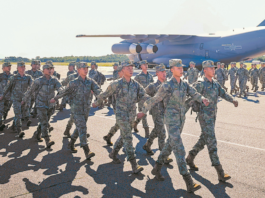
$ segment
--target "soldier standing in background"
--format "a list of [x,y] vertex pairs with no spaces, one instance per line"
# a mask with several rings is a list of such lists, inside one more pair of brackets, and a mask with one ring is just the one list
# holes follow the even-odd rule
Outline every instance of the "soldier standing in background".
[[[113,80],[113,81],[117,79],[119,79],[118,70],[117,69],[118,67],[118,63],[114,63],[113,66],[113,70],[114,68],[113,73],[113,77],[112,78],[108,78],[107,81],[109,81]],[[106,105],[109,107],[112,103],[112,97],[111,95],[108,99],[108,103]]]
[[250,78],[250,82],[252,86],[252,89],[251,90],[255,89],[254,88],[253,82],[253,78],[252,78],[251,74],[254,69],[254,65],[252,62],[251,67],[252,68],[248,71],[249,73]]
[[262,85],[261,91],[264,91],[265,87],[265,62],[261,62],[260,75],[259,74],[260,82]]
[[111,153],[109,155],[110,158],[114,160],[112,161],[117,164],[121,162],[117,156],[120,149],[124,146],[126,151],[127,159],[131,164],[132,168],[132,172],[136,174],[142,171],[143,169],[136,161],[135,150],[133,146],[132,128],[136,115],[136,103],[140,101],[145,95],[145,91],[143,87],[136,81],[131,78],[133,74],[133,66],[135,65],[128,61],[122,63],[123,78],[115,81],[107,87],[106,91],[99,95],[98,94],[98,99],[93,105],[94,108],[107,97],[116,93],[116,122],[118,123],[120,130],[120,136],[116,142]]
[[246,91],[245,93],[246,87],[246,83],[247,81],[245,80],[249,78],[248,70],[243,67],[244,65],[244,64],[242,61],[240,64],[240,68],[237,70],[236,77],[237,78],[239,79],[239,83],[240,89],[239,97],[242,97],[243,92],[245,97],[247,96],[247,95]]
[[[0,101],[0,131],[2,131],[5,127],[4,120],[5,122],[8,113],[10,109],[12,104],[11,99],[11,93],[9,92],[5,97],[4,99]],[[3,73],[0,74],[0,96],[3,96],[4,87],[5,88],[10,77],[13,76],[10,72],[11,70],[11,66],[12,66],[10,62],[6,62],[2,64],[2,67]]]
[[[51,64],[51,76],[53,76],[57,78],[59,80],[60,80],[60,76],[62,76],[53,69],[55,68],[53,64]],[[57,111],[60,107],[59,101],[57,101],[55,107],[56,110],[57,108]]]
[[190,65],[190,67],[187,71],[186,76],[185,74],[184,78],[189,80],[187,81],[191,84],[192,84],[197,81],[198,77],[199,71],[195,66],[195,64],[192,60],[189,65]]
[[[148,64],[146,60],[142,60],[144,61],[140,61],[139,63],[142,70],[142,72],[136,75],[134,79],[136,81],[140,84],[145,88],[149,85],[149,84],[154,82],[153,77],[147,70],[148,68]],[[144,116],[142,120],[143,127],[145,130],[145,138],[149,138],[149,127],[147,121],[147,116]],[[140,121],[141,120],[137,119],[136,120],[133,127],[135,132],[138,132],[137,126]],[[138,103],[138,108],[139,112],[142,111],[142,103]]]
[[187,187],[187,192],[193,192],[201,188],[201,186],[194,183],[190,174],[187,168],[185,158],[185,150],[182,142],[181,135],[182,131],[185,121],[185,116],[186,110],[185,103],[187,95],[189,95],[195,100],[201,103],[203,102],[205,106],[209,106],[209,101],[198,93],[196,91],[190,84],[185,81],[181,80],[183,73],[183,65],[181,59],[171,59],[169,62],[170,66],[173,76],[170,81],[163,83],[159,89],[155,96],[147,100],[144,104],[142,112],[138,113],[137,117],[140,118],[144,116],[154,105],[163,100],[165,107],[165,111],[164,122],[167,128],[168,135],[168,139],[158,158],[154,167],[152,173],[158,180],[162,181],[165,179],[161,173],[161,169],[163,165],[165,159],[168,157],[172,150],[176,158],[180,174],[182,175]]
[[225,87],[227,89],[225,86],[225,81],[229,80],[228,79],[228,71],[225,67],[225,64],[223,63],[221,63],[221,68],[223,71],[225,75],[225,80],[223,82],[223,87]]
[[11,99],[13,103],[13,109],[15,114],[14,121],[14,128],[17,133],[18,133],[18,137],[22,138],[24,134],[26,133],[22,132],[22,117],[27,122],[27,126],[30,126],[31,122],[31,120],[29,120],[29,114],[30,98],[28,98],[27,102],[26,100],[24,105],[21,104],[24,93],[28,90],[31,85],[33,80],[31,76],[27,74],[25,74],[25,63],[23,62],[18,62],[17,65],[18,70],[18,74],[15,75],[10,77],[6,86],[4,89],[2,98],[0,96],[0,100],[4,99],[7,94],[8,96],[8,92],[11,92]]
[[255,93],[258,89],[260,87],[258,85],[259,71],[256,67],[256,63],[253,63],[253,70],[252,70],[250,75],[252,79],[254,90]]
[[231,87],[230,94],[231,94],[231,96],[234,91],[236,95],[236,88],[235,90],[236,82],[236,74],[237,70],[236,68],[236,64],[235,62],[231,62],[231,68],[228,72],[228,75],[230,75],[230,83]]
[[217,64],[217,68],[215,72],[215,76],[219,84],[227,91],[227,89],[228,88],[224,87],[225,75],[224,71],[221,67],[220,69],[221,64],[219,61]]

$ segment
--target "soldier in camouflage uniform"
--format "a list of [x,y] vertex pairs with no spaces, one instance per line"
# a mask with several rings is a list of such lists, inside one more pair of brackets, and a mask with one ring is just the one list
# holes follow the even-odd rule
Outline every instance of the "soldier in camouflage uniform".
[[[136,75],[134,79],[136,81],[141,84],[145,89],[149,84],[154,82],[153,77],[147,70],[148,68],[148,64],[146,60],[142,60],[144,61],[140,61],[139,63],[142,70],[142,72]],[[145,138],[149,138],[149,127],[147,121],[147,116],[144,116],[142,120],[143,127],[145,130]],[[137,119],[136,120],[133,127],[135,132],[138,132],[137,126],[140,121],[141,120]],[[139,112],[142,111],[142,107],[143,105],[142,103],[138,103],[138,108]]]
[[50,148],[54,143],[54,141],[51,141],[48,134],[49,130],[49,121],[55,110],[55,108],[54,104],[49,101],[54,97],[56,89],[58,91],[62,91],[62,86],[60,82],[59,82],[57,78],[51,75],[51,70],[52,66],[50,64],[46,64],[44,65],[43,66],[43,76],[36,79],[34,81],[32,85],[28,91],[25,94],[23,98],[23,103],[25,103],[30,98],[33,93],[36,93],[36,100],[35,100],[37,111],[39,122],[39,124],[35,136],[38,141],[41,142],[43,141],[41,137],[43,137],[45,140],[47,148]]
[[[31,65],[32,69],[25,72],[27,74],[31,76],[33,80],[33,81],[38,78],[44,75],[43,74],[39,69],[38,71],[37,67],[38,63],[39,65],[39,61],[37,60],[32,60]],[[34,93],[33,94],[31,97],[30,110],[31,110],[35,101],[36,97]],[[37,113],[37,110],[35,105],[32,112],[32,116],[35,117],[36,117]]]
[[240,89],[239,97],[243,97],[242,96],[243,93],[246,98],[247,94],[245,90],[246,90],[246,86],[247,80],[249,77],[248,70],[243,67],[244,65],[244,64],[242,61],[240,64],[240,68],[237,70],[236,77],[237,78],[239,79],[239,83]]
[[[107,81],[109,81],[114,80],[112,81],[119,79],[120,77],[119,78],[117,67],[118,69],[118,63],[114,63],[113,66],[113,70],[114,68],[113,73],[113,77],[112,78],[108,78]],[[109,108],[112,103],[112,97],[111,95],[108,99],[108,103],[106,104]]]
[[221,181],[225,181],[231,178],[230,176],[224,173],[222,166],[220,163],[219,158],[217,154],[217,141],[215,135],[215,124],[217,112],[217,105],[219,96],[228,101],[229,102],[233,103],[236,108],[238,106],[238,102],[222,88],[219,83],[215,80],[213,78],[215,74],[215,67],[213,61],[205,61],[202,63],[205,75],[204,79],[194,84],[194,88],[201,94],[205,97],[209,99],[210,103],[207,107],[203,104],[200,104],[200,109],[198,113],[198,117],[202,132],[200,137],[198,141],[194,146],[186,159],[187,164],[189,165],[191,170],[198,171],[198,167],[194,163],[195,156],[203,149],[205,145],[207,146],[209,155],[211,160],[212,166],[214,166],[216,170],[218,175],[218,179]]
[[187,71],[184,77],[186,80],[188,77],[188,81],[191,85],[192,84],[197,81],[198,77],[199,71],[195,66],[195,64],[192,60],[190,63],[190,67]]
[[221,65],[221,64],[219,61],[217,64],[217,68],[215,72],[215,76],[219,84],[227,91],[227,88],[224,86],[225,76],[224,70],[220,67]]
[[251,76],[254,89],[254,93],[255,92],[258,90],[259,86],[258,85],[259,71],[256,67],[256,63],[253,63],[253,70],[251,72],[250,76]]
[[231,62],[231,68],[228,72],[228,75],[230,75],[230,83],[231,87],[230,94],[232,95],[233,92],[237,93],[236,92],[236,79],[237,81],[236,77],[237,67],[236,69],[236,64],[235,62]]
[[156,104],[161,101],[165,102],[164,103],[165,111],[164,122],[167,128],[168,134],[168,138],[166,144],[162,150],[151,173],[159,180],[163,182],[164,178],[161,173],[161,169],[165,159],[168,157],[172,150],[176,158],[180,174],[182,175],[187,187],[187,192],[193,192],[197,190],[202,186],[194,183],[190,174],[187,168],[185,158],[185,150],[182,142],[181,135],[185,120],[185,114],[186,112],[185,103],[187,95],[189,95],[195,100],[201,103],[202,102],[208,107],[209,101],[198,93],[196,91],[190,84],[185,81],[181,80],[183,73],[183,65],[181,59],[171,59],[169,63],[173,76],[169,81],[162,84],[155,96],[147,100],[144,104],[143,111],[139,113],[137,117],[140,118],[149,110]]
[[[113,143],[111,141],[112,136],[119,130],[119,126],[117,122],[116,122],[114,126],[112,127],[111,128],[108,134],[102,138],[107,142],[108,145],[113,145]],[[115,93],[111,96],[113,108],[115,115],[116,113],[116,98],[117,93]],[[122,70],[122,66],[118,66],[117,70],[116,71],[118,72],[118,76],[120,76],[116,79],[118,79],[122,78],[123,74]]]
[[264,91],[265,87],[265,62],[261,62],[260,75],[259,73],[260,82],[262,85],[261,91]]
[[69,143],[68,146],[72,153],[76,153],[77,151],[74,146],[75,143],[79,135],[81,147],[83,148],[87,161],[95,155],[95,153],[91,152],[88,145],[87,136],[87,128],[86,124],[88,119],[91,103],[90,96],[91,90],[96,95],[100,94],[101,90],[96,82],[92,78],[87,77],[88,71],[88,66],[86,62],[81,62],[77,63],[77,67],[79,75],[79,77],[73,80],[69,83],[64,91],[60,94],[56,96],[52,102],[54,102],[60,98],[67,95],[71,98],[71,113],[73,117],[76,127]]
[[[67,76],[72,75],[70,74],[74,74],[76,73],[75,70],[76,63],[74,62],[70,62],[68,66],[68,70],[70,71],[67,72]],[[66,96],[64,97],[63,98],[59,108],[57,109],[61,111],[66,107],[66,103],[70,102],[68,100],[68,96]]]
[[98,96],[98,100],[93,105],[94,108],[107,97],[116,93],[116,122],[118,123],[120,130],[120,136],[114,145],[113,149],[109,156],[113,161],[115,163],[121,163],[117,156],[120,149],[124,146],[126,151],[127,159],[131,164],[132,168],[132,172],[136,174],[140,172],[144,169],[136,163],[135,153],[132,141],[133,137],[132,136],[132,128],[136,115],[136,103],[140,101],[145,95],[145,91],[143,87],[136,81],[131,78],[133,74],[133,64],[129,61],[127,61],[122,63],[123,78],[115,81],[109,85],[106,91]]
[[223,82],[223,87],[227,88],[225,86],[225,81],[229,80],[228,79],[228,71],[225,67],[225,64],[223,63],[221,63],[221,68],[223,71],[225,75],[225,80]]
[[254,88],[253,83],[253,79],[251,75],[251,74],[254,69],[254,64],[252,62],[251,66],[251,69],[247,72],[249,72],[249,76],[250,76],[249,80],[252,86],[252,89],[251,90],[255,89]]
[[8,82],[5,88],[4,87],[3,95],[0,99],[0,100],[4,99],[6,95],[10,92],[11,92],[11,99],[13,103],[13,109],[15,114],[14,123],[14,128],[20,138],[24,136],[25,132],[22,132],[22,117],[27,122],[27,126],[28,126],[32,123],[29,119],[29,113],[30,97],[23,106],[22,104],[21,104],[24,93],[28,90],[31,85],[33,80],[31,76],[27,74],[25,74],[25,63],[23,62],[19,62],[17,63],[18,69],[18,74],[15,75],[9,78]]
[[[53,64],[49,64],[51,65],[51,76],[53,76],[57,78],[59,81],[61,76],[61,75],[54,70],[54,68],[55,68]],[[59,101],[57,101],[55,106],[55,110],[56,108],[58,110],[60,107]]]
[[[71,138],[70,131],[74,122],[73,114],[71,113],[70,112],[70,117],[67,124],[66,128],[64,132],[64,135],[69,138]],[[79,74],[77,73],[73,73],[75,74],[72,74],[68,76],[62,81],[62,85],[64,86],[68,86],[69,83],[73,80],[77,78],[78,78]],[[69,105],[71,108],[72,98],[73,97],[68,97],[69,99]]]
[[[1,132],[4,128],[5,127],[4,122],[10,109],[12,104],[11,100],[11,96],[10,91],[5,97],[4,99],[0,101],[0,130]],[[2,64],[2,67],[3,73],[0,74],[0,96],[4,95],[3,94],[4,88],[5,88],[10,77],[13,76],[10,72],[11,68],[11,64],[10,62],[6,62]]]

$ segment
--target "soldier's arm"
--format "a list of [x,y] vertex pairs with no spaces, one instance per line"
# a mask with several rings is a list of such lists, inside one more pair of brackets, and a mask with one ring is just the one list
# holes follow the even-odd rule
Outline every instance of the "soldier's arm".
[[[189,95],[190,95],[192,99],[197,101],[201,103],[205,98],[206,97],[204,97],[199,93],[197,91],[191,84],[190,86],[187,82],[187,91]],[[199,91],[200,91],[199,87],[200,89],[199,83],[197,83],[196,86],[198,86]]]
[[63,86],[67,86],[67,84],[68,84],[70,80],[68,79],[71,77],[67,76],[61,83]]
[[114,81],[113,83],[108,86],[105,92],[101,93],[98,95],[97,96],[97,101],[95,103],[96,107],[97,106],[102,103],[104,99],[112,95],[113,95],[116,90],[118,86],[119,81]]
[[146,94],[147,94],[152,97],[154,95],[155,91],[155,86],[153,84],[149,84],[145,89]]
[[97,97],[102,91],[97,83],[92,79],[92,87],[91,88],[93,92]]
[[54,79],[56,80],[55,87],[55,88],[59,93],[63,92],[64,88],[63,88],[61,83],[60,83],[58,79]]
[[65,96],[73,93],[75,89],[76,85],[77,86],[74,81],[71,81],[64,90],[55,97],[54,98],[55,101],[59,101],[57,100]]
[[33,79],[30,75],[29,78],[29,86],[30,88],[33,83]]
[[134,79],[136,81],[139,83],[140,83],[139,75],[136,75]]
[[234,101],[233,97],[224,90],[218,82],[219,96],[227,101],[231,102],[232,104]]
[[6,86],[3,91],[3,97],[2,95],[3,99],[7,93],[11,91],[14,81],[14,77],[12,77],[14,76],[10,77]]
[[39,79],[36,79],[25,93],[22,99],[22,101],[26,102],[26,101],[30,100],[28,99],[31,98],[32,95],[39,89],[40,83]]

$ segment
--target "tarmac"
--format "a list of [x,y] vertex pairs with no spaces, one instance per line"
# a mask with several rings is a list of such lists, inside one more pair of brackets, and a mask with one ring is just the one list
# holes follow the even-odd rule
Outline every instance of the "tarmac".
[[[219,182],[216,171],[211,165],[208,153],[207,147],[196,156],[195,163],[200,168],[198,172],[190,171],[194,181],[201,184],[202,188],[194,193],[187,193],[185,184],[178,170],[174,153],[170,156],[174,161],[169,165],[163,166],[162,173],[165,177],[165,182],[157,181],[151,173],[152,169],[159,154],[157,139],[152,146],[155,155],[149,157],[142,148],[146,141],[144,137],[144,129],[139,125],[139,133],[133,133],[133,143],[136,149],[137,162],[145,168],[141,173],[136,175],[131,173],[131,165],[126,159],[125,153],[121,150],[119,154],[123,164],[113,164],[108,156],[113,146],[107,146],[103,138],[115,123],[115,116],[112,108],[91,108],[90,115],[87,123],[90,149],[97,155],[90,160],[85,160],[85,155],[79,144],[79,139],[76,143],[77,153],[73,154],[67,149],[69,138],[64,138],[63,133],[70,115],[69,106],[61,112],[56,110],[50,122],[54,129],[50,134],[56,145],[47,150],[44,142],[39,143],[32,137],[37,125],[37,119],[32,117],[33,124],[29,127],[23,126],[25,134],[23,139],[15,138],[15,133],[7,127],[0,134],[0,197],[76,197],[145,197],[218,197],[222,198],[227,197],[255,197],[260,198],[265,196],[265,146],[264,142],[265,136],[265,110],[265,92],[258,91],[257,95],[251,92],[247,98],[237,98],[239,105],[236,109],[232,104],[220,98],[218,105],[218,111],[216,123],[216,135],[218,142],[218,154],[223,168],[232,178],[226,182]],[[186,113],[186,122],[181,136],[187,153],[197,141],[201,132],[199,123],[195,122],[196,114]],[[62,78],[66,78],[67,66],[56,66],[55,70],[61,74]],[[99,68],[108,78],[112,76],[112,67],[101,67]],[[7,118],[7,125],[11,126],[14,115],[12,108]],[[151,116],[147,115],[147,119],[151,129],[154,125]],[[112,139],[114,143],[119,135],[119,130]],[[110,82],[108,80],[101,89],[106,89]],[[228,81],[225,86],[230,87]],[[135,75],[140,70],[135,70]]]

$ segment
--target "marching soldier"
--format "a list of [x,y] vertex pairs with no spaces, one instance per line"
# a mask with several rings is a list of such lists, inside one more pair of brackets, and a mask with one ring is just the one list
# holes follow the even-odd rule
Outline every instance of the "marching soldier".
[[[146,60],[144,60],[139,63],[142,70],[142,72],[136,75],[134,79],[136,81],[141,84],[145,89],[149,84],[154,82],[153,77],[152,75],[148,73],[147,68],[148,70],[148,64]],[[144,116],[142,120],[143,127],[145,130],[145,138],[149,138],[149,127],[147,121],[147,116]],[[134,123],[134,131],[137,132],[138,132],[137,126],[140,121],[141,120],[137,119],[136,120]],[[142,105],[144,104],[138,103],[138,108],[139,112],[142,111]]]
[[185,74],[184,78],[189,80],[187,81],[191,84],[192,84],[197,81],[199,73],[199,71],[195,66],[195,64],[192,60],[190,63],[190,67],[187,71],[186,76]]
[[231,94],[231,96],[234,91],[236,95],[236,88],[235,90],[236,82],[236,74],[237,70],[236,66],[236,62],[231,62],[231,68],[228,72],[228,75],[230,75],[230,83],[231,87],[230,94]]
[[259,75],[260,81],[262,85],[261,91],[264,91],[265,87],[265,62],[262,62],[261,64],[260,73],[260,77]]
[[254,89],[254,93],[255,92],[258,90],[259,86],[258,85],[259,71],[256,67],[256,63],[253,63],[253,70],[251,72],[250,76],[251,76]]
[[221,68],[223,71],[225,75],[225,78],[222,85],[224,85],[222,86],[226,88],[227,91],[227,88],[225,86],[225,81],[229,80],[228,79],[228,71],[225,67],[225,64],[223,63],[221,63]]
[[221,67],[220,68],[221,64],[219,61],[217,64],[217,68],[215,72],[215,75],[218,82],[227,92],[227,88],[225,86],[224,88],[225,75],[224,71]]
[[154,105],[163,100],[165,107],[165,111],[164,122],[167,128],[168,134],[168,139],[160,154],[152,171],[152,173],[158,180],[162,181],[165,179],[161,173],[161,169],[163,165],[165,159],[168,157],[172,150],[176,158],[180,174],[182,175],[187,187],[187,192],[193,192],[201,188],[201,186],[194,183],[190,174],[187,168],[185,158],[185,150],[182,142],[181,135],[182,130],[185,122],[185,116],[186,110],[185,103],[187,95],[189,95],[195,100],[208,106],[209,105],[209,101],[198,93],[196,91],[190,84],[185,81],[181,80],[183,73],[183,65],[181,59],[171,59],[169,62],[170,66],[173,76],[169,81],[161,85],[155,96],[147,100],[144,104],[142,112],[138,113],[137,117],[140,118],[144,116]]
[[236,77],[237,78],[239,79],[239,83],[240,89],[239,97],[242,97],[243,92],[245,97],[247,96],[247,95],[246,91],[245,93],[246,87],[246,86],[247,81],[245,80],[249,78],[248,70],[243,67],[244,65],[244,64],[242,61],[240,64],[240,68],[237,70]]
[[248,71],[249,73],[250,78],[250,82],[252,86],[252,89],[251,90],[255,89],[254,88],[253,82],[253,78],[252,78],[251,74],[254,69],[254,65],[252,62],[251,67],[252,68]]
[[[108,78],[107,81],[109,81],[113,80],[113,81],[120,78],[118,74],[119,73],[117,69],[118,67],[118,63],[114,63],[113,66],[113,70],[114,68],[113,73],[113,77],[112,78]],[[105,105],[110,106],[112,103],[112,97],[111,95],[108,99],[108,103]]]

